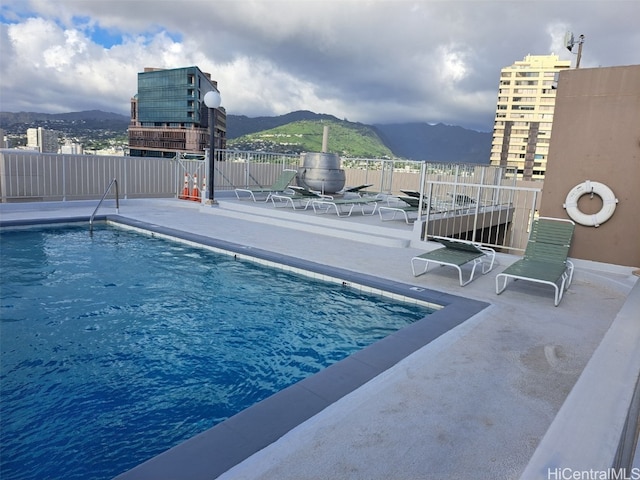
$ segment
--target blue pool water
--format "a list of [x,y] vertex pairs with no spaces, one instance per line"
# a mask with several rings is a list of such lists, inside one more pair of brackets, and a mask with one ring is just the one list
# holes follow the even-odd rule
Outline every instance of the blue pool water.
[[430,313],[424,307],[392,301],[247,262],[199,248],[100,225],[90,237],[87,227],[8,231],[1,234],[0,379],[0,477],[4,479],[108,479],[222,421],[240,411]]

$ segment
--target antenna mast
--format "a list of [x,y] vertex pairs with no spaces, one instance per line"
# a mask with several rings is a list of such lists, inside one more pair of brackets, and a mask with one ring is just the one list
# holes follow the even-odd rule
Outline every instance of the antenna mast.
[[579,69],[582,53],[582,49],[585,37],[582,33],[575,42],[574,38],[573,33],[567,32],[565,36],[565,46],[571,53],[573,48],[576,43],[578,44],[577,58],[576,63],[576,69]]

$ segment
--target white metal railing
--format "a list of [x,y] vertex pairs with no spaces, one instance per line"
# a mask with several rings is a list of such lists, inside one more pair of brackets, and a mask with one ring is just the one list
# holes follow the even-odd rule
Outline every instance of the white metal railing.
[[[185,175],[191,191],[196,186],[200,192],[206,181],[205,163],[202,157],[179,155],[172,158],[53,154],[16,150],[0,150],[0,202],[81,200],[101,198],[105,184],[117,177],[122,198],[149,197],[178,197],[183,193]],[[419,190],[422,176],[433,181],[462,181],[494,184],[496,178],[506,179],[510,176],[508,168],[483,165],[446,164],[384,159],[343,159],[347,185],[373,184],[372,190],[388,193],[399,193],[401,189]],[[283,169],[296,169],[300,163],[300,155],[230,150],[215,150],[215,190],[232,190],[237,187],[263,186],[272,184]]]
[[418,213],[418,221],[424,225],[421,238],[426,239],[432,236],[443,236],[460,238],[477,242],[504,250],[520,252],[524,250],[531,224],[538,212],[541,189],[498,184],[492,185],[473,183],[427,181],[421,193],[425,207],[421,207]]
[[[369,190],[396,196],[404,190],[417,191],[430,200],[430,209],[418,212],[420,222],[424,222],[423,238],[431,235],[454,236],[513,251],[523,250],[531,223],[538,209],[540,189],[516,187],[515,168],[481,165],[447,164],[381,159],[343,159],[347,186],[372,185]],[[99,199],[105,194],[104,185],[117,177],[120,198],[184,197],[184,190],[201,192],[206,184],[206,160],[183,155],[167,158],[48,154],[16,150],[0,150],[0,199],[3,203],[27,201],[57,201]],[[215,155],[215,187],[217,191],[232,190],[237,187],[272,185],[283,169],[297,169],[300,163],[299,155],[228,150],[216,150]],[[115,193],[107,190],[107,199]]]
[[231,190],[238,187],[243,188],[258,186],[262,187],[272,184],[284,169],[297,169],[300,162],[300,156],[296,154],[285,154],[264,152],[229,150],[215,150],[216,190]]
[[173,197],[176,193],[176,181],[178,169],[173,159],[138,157],[52,154],[14,150],[0,150],[0,198],[2,202],[39,201],[57,201],[98,199],[103,195],[105,185],[113,178],[118,178],[122,198],[145,197]]
[[405,160],[396,160],[356,158],[342,159],[342,165],[346,172],[347,185],[372,184],[371,189],[385,194],[399,194],[403,189],[420,191],[421,185],[426,181],[449,181],[486,184],[495,184],[499,183],[515,185],[516,179],[516,167],[511,167],[469,164],[454,164]]

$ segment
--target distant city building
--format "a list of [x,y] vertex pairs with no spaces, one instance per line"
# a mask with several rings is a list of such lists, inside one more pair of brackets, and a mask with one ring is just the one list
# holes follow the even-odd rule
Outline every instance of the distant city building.
[[561,61],[557,55],[538,56],[528,55],[522,60],[501,70],[499,89],[490,160],[491,165],[517,166],[518,177],[527,180],[538,180],[544,178],[552,127],[556,93],[555,86],[557,73],[571,67],[571,61]]
[[[212,81],[210,74],[204,73],[196,66],[172,69],[145,68],[144,72],[138,73],[138,93],[131,101],[131,122],[128,129],[129,151],[131,156],[142,156],[170,158],[179,153],[202,155],[209,146],[209,110],[204,103],[204,97],[207,92],[217,89],[217,82]],[[215,119],[215,149],[226,149],[226,113],[224,108],[217,108]]]
[[52,130],[48,130],[41,127],[36,128],[27,128],[27,149],[37,150],[42,153],[58,153],[59,147],[59,140],[58,133]]
[[4,129],[0,129],[0,148],[4,149],[8,148],[8,142]]
[[67,141],[65,144],[60,147],[60,153],[63,154],[75,154],[80,155],[84,153],[84,149],[82,145],[80,144]]

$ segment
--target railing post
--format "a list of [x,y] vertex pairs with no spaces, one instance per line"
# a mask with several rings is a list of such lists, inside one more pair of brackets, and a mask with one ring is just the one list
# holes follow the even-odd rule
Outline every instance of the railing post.
[[480,203],[481,192],[483,187],[483,184],[481,183],[477,190],[477,192],[475,200],[475,206],[473,226],[472,241],[476,241],[476,236],[477,228]]
[[127,172],[127,163],[130,162],[126,159],[131,157],[123,157],[122,160],[122,169],[123,187],[123,191],[124,199],[128,199],[128,191]]
[[245,158],[244,167],[244,177],[245,175],[244,181],[244,185],[245,187],[249,185],[250,172],[249,171],[249,163],[248,158]]
[[180,197],[181,180],[180,171],[179,153],[176,153],[174,157],[174,183],[176,187],[176,192],[175,190],[176,199]]
[[[425,183],[426,175],[426,162],[422,162],[421,166],[420,177],[420,202],[418,210],[418,215],[417,220],[420,221],[422,216],[423,210],[423,202],[425,197],[424,192]],[[427,197],[428,206],[427,210],[430,210],[431,198]]]
[[212,166],[213,159],[215,152],[212,145],[207,149],[205,149],[205,169],[204,167],[206,181],[204,184],[204,188],[201,194],[201,198],[204,199],[203,204],[209,199],[209,182],[211,182],[211,185],[215,192],[215,178],[206,178],[206,175],[210,175],[215,167],[214,164]]
[[533,195],[531,209],[531,213],[528,226],[528,232],[531,230],[533,222],[535,218],[537,199],[537,192],[534,192]]
[[[428,208],[427,211],[425,224],[424,239],[426,240],[428,237],[428,232],[431,215],[431,208]],[[429,189],[428,193],[429,203],[429,207],[431,206],[431,202],[433,198],[433,183],[429,183]]]
[[62,189],[63,189],[62,193],[63,201],[66,201],[66,177],[67,167],[66,169],[67,157],[65,156],[63,157],[62,166]]
[[0,203],[7,203],[7,181],[8,175],[5,166],[6,165],[5,161],[5,157],[4,153],[0,153],[0,192],[1,196]]
[[362,182],[366,184],[370,183],[368,181],[369,171],[368,164],[368,160],[365,160],[365,173],[364,182]]
[[119,213],[119,189],[117,180],[116,181],[115,177],[113,181],[115,185],[116,203],[116,213]]

